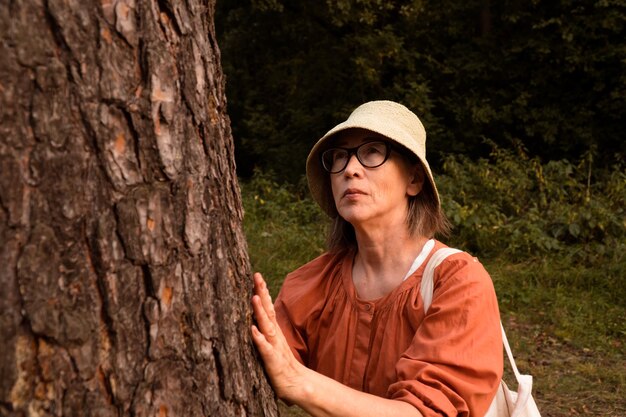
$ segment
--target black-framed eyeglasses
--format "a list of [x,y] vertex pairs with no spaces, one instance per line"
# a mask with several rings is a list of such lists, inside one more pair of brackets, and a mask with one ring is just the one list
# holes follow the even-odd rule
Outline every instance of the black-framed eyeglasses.
[[323,168],[328,172],[332,174],[339,173],[345,170],[352,155],[356,155],[357,159],[361,165],[367,168],[375,168],[384,164],[389,157],[392,149],[391,145],[387,142],[378,140],[366,142],[356,147],[350,148],[339,147],[326,149],[321,155],[321,160]]

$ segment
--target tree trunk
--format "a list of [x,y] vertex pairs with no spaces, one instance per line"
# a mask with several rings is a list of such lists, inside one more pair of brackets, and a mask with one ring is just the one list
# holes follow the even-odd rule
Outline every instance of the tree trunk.
[[100,0],[7,0],[0,2],[0,308],[0,416],[277,416],[276,405],[250,341],[250,272],[242,226],[242,207],[235,173],[233,148],[213,19],[215,0]]

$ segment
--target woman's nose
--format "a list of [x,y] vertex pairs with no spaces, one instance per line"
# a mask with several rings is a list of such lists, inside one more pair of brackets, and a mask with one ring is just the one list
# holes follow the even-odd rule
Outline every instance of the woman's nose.
[[345,175],[352,176],[359,173],[362,168],[363,168],[361,164],[356,156],[356,154],[353,154],[349,156],[348,162],[344,171]]

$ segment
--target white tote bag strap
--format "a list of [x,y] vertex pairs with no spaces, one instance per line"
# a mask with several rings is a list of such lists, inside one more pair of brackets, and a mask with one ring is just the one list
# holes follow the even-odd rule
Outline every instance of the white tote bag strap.
[[517,367],[506,335],[505,330],[501,321],[501,328],[503,344],[507,354],[508,358],[517,381],[520,382],[521,375]]
[[[524,375],[520,373],[516,365],[504,328],[501,321],[501,327],[503,344],[509,360],[512,369],[518,382],[517,397],[515,402],[515,406],[511,413],[511,417],[523,416],[527,415],[527,404],[531,397],[533,380],[531,375]],[[533,401],[533,406],[536,410],[536,406]],[[539,415],[537,410],[537,415]]]
[[[502,340],[512,369],[515,375],[518,385],[517,395],[507,389],[499,388],[507,398],[505,402],[513,406],[512,410],[508,409],[511,417],[534,416],[540,416],[531,394],[533,381],[531,375],[522,375],[517,368],[504,328],[501,321]],[[426,266],[422,279],[420,291],[424,306],[424,311],[426,314],[432,302],[434,289],[434,270],[450,255],[461,252],[460,250],[452,248],[441,248],[434,253]],[[497,406],[498,401],[498,397],[496,397],[486,416],[500,416],[500,410]],[[527,405],[530,400],[531,404]]]
[[434,253],[426,265],[424,273],[422,277],[420,292],[424,306],[424,312],[427,312],[432,302],[434,287],[434,270],[449,256],[453,254],[463,252],[454,248],[441,248]]
[[501,324],[502,336],[503,344],[505,349],[512,369],[518,384],[517,392],[509,390],[505,383],[502,381],[498,392],[485,417],[499,417],[503,415],[513,417],[541,417],[533,398],[532,397],[532,391],[533,379],[531,375],[521,374],[516,365],[503,325]]

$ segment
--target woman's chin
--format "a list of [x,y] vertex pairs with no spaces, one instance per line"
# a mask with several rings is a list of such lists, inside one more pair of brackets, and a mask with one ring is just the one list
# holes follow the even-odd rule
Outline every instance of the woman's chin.
[[355,226],[363,222],[367,219],[367,215],[361,210],[355,207],[351,207],[347,208],[343,208],[339,210],[339,215],[346,221],[354,226]]

